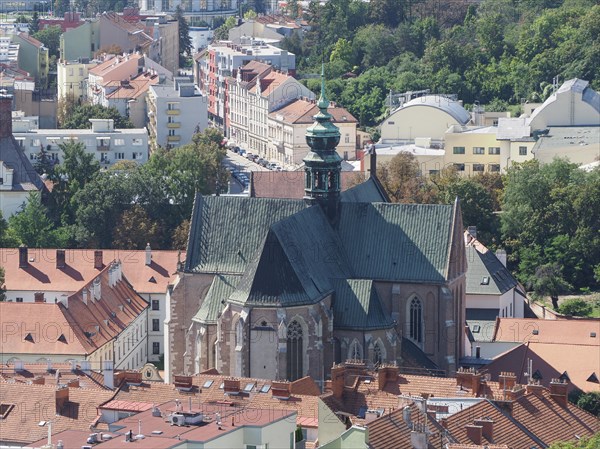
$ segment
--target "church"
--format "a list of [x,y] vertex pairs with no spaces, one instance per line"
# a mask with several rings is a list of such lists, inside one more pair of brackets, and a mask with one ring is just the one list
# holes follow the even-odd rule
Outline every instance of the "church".
[[291,381],[310,375],[321,386],[329,377],[332,364],[348,360],[360,360],[373,367],[387,362],[442,370],[449,374],[455,372],[464,347],[466,261],[460,205],[391,204],[375,176],[360,184],[340,192],[341,159],[335,150],[340,138],[339,129],[331,122],[322,74],[321,95],[317,103],[319,110],[306,133],[306,140],[311,150],[304,159],[304,199],[284,199],[219,196],[196,196],[191,222],[186,258],[170,291],[166,323],[165,372],[167,381],[173,381],[173,375],[190,375],[212,369],[227,375]]

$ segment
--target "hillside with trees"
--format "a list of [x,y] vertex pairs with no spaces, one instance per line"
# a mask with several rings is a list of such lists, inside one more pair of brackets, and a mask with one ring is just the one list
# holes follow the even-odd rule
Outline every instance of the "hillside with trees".
[[[542,100],[551,93],[552,81],[556,75],[561,80],[577,77],[589,81],[597,91],[600,87],[600,6],[596,0],[483,0],[478,7],[466,0],[378,0],[330,0],[322,5],[313,0],[305,12],[305,17],[312,29],[301,38],[295,35],[285,40],[283,46],[297,55],[298,69],[301,75],[319,73],[320,61],[325,61],[330,97],[344,106],[359,119],[362,127],[376,126],[386,113],[386,97],[391,90],[401,92],[412,90],[430,89],[432,93],[455,94],[468,105],[477,102],[488,105],[490,110],[529,100],[536,101]],[[317,90],[316,80],[306,80],[310,88]]]

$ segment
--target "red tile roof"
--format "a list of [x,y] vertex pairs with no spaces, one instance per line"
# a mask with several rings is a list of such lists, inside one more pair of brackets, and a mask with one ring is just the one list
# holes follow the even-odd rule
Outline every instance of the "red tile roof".
[[[40,292],[74,292],[79,290],[88,282],[99,274],[100,270],[94,268],[94,250],[77,250],[73,249],[65,250],[65,256],[66,264],[65,268],[56,268],[56,249],[28,249],[29,265],[24,269],[19,268],[19,248],[0,248],[0,261],[5,270],[6,290],[22,290]],[[174,280],[177,267],[178,251],[152,251],[152,265],[145,265],[146,255],[145,250],[102,250],[104,264],[114,260],[121,260],[123,274],[138,293],[146,294],[151,293],[162,294],[166,293],[167,285]],[[180,257],[185,260],[185,252]]]
[[[314,117],[319,111],[316,102],[300,98],[295,100],[289,104],[269,114],[272,119],[279,120],[287,123],[310,124],[314,122]],[[358,123],[358,120],[348,111],[344,108],[331,103],[328,109],[328,113],[332,115],[332,123]]]
[[[579,345],[600,347],[600,319],[580,319],[576,318],[570,319],[547,320],[518,318],[499,318],[496,323],[493,340],[503,342],[516,342],[557,343],[565,345]],[[596,337],[591,337],[594,332]]]
[[[272,94],[290,78],[293,78],[289,75],[276,71],[272,71],[268,73],[263,77],[260,77],[261,96],[266,97]],[[257,87],[256,83],[248,90],[253,93],[257,91]]]
[[18,35],[20,38],[28,42],[38,48],[44,47],[44,44],[27,33],[21,32],[19,32]]
[[[304,193],[305,176],[303,171],[283,171],[279,172],[275,171],[253,171],[250,175],[250,193],[252,197],[263,198],[278,198],[303,199],[305,192]],[[344,191],[364,181],[365,179],[364,174],[355,172],[341,172],[341,190]]]
[[73,365],[66,363],[51,363],[50,365],[46,363],[23,363],[23,370],[15,370],[15,364],[0,365],[0,380],[22,383],[30,383],[32,382],[44,385],[56,385],[58,377],[58,383],[67,384],[73,381],[77,381],[80,388],[108,390],[104,385],[103,374],[93,371],[82,371],[81,366],[77,364],[73,370]]

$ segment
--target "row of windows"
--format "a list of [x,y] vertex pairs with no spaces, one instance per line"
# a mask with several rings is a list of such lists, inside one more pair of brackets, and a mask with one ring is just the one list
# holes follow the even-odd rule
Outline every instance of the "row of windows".
[[[50,146],[52,150],[57,150],[60,143],[65,142],[74,141],[76,142],[81,141],[86,147],[107,146],[126,146],[126,140],[122,138],[115,138],[105,137],[94,139],[88,138],[82,139],[72,136],[61,138],[59,137],[49,137],[45,138],[45,145]],[[43,146],[41,138],[32,138],[30,141],[30,147],[39,148]],[[144,138],[131,138],[131,146],[144,146]],[[25,148],[25,139],[17,137],[17,142],[21,148]]]
[[[485,170],[485,165],[483,164],[473,164],[472,163],[471,168],[473,172],[484,172]],[[500,164],[489,164],[488,167],[488,171],[491,172],[500,172]],[[462,163],[456,163],[454,164],[453,164],[457,171],[462,172],[466,170],[466,164]]]
[[[500,147],[488,147],[488,155],[500,155]],[[485,155],[485,147],[473,147],[473,154],[480,155]],[[453,149],[453,154],[465,154],[465,147],[459,146],[454,146]],[[519,156],[526,156],[528,152],[527,150],[527,146],[519,146]]]

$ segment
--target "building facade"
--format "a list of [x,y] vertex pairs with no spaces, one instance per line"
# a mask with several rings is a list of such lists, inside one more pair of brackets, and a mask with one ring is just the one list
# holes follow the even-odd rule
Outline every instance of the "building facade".
[[88,86],[88,71],[100,63],[99,61],[80,58],[79,60],[67,61],[57,61],[57,78],[58,100],[69,99],[75,101],[82,102],[87,100]]
[[19,44],[19,68],[28,72],[31,76],[35,78],[36,84],[41,88],[46,88],[48,85],[49,63],[49,56],[48,49],[39,41],[26,33],[20,32],[12,36],[13,42]]

